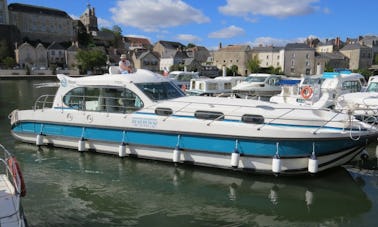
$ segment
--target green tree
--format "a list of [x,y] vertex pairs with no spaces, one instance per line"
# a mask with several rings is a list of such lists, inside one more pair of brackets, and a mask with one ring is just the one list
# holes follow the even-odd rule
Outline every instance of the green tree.
[[16,62],[14,58],[7,56],[9,57],[5,57],[2,61],[3,65],[7,68],[10,69],[8,68],[13,68],[16,64]]
[[373,64],[378,64],[378,54],[375,54],[374,57]]
[[98,50],[92,50],[94,49],[90,50],[79,50],[76,56],[76,58],[78,62],[78,66],[79,68],[81,73],[85,73],[89,70],[94,70],[95,68],[99,68],[103,66],[106,66],[106,60],[107,60],[106,56],[102,51]]
[[335,69],[331,66],[330,65],[328,62],[325,64],[325,67],[324,72],[333,72],[334,70]]
[[5,58],[9,56],[10,56],[10,52],[8,44],[6,40],[5,39],[1,39],[0,42],[0,61]]
[[171,66],[169,70],[172,71],[183,71],[184,69],[184,65],[182,64],[175,64]]
[[232,77],[233,76],[237,76],[238,74],[238,66],[236,65],[232,65],[230,69]]
[[258,73],[260,70],[260,62],[257,56],[258,55],[254,55],[252,59],[251,59],[247,62],[247,66],[248,70],[252,73]]

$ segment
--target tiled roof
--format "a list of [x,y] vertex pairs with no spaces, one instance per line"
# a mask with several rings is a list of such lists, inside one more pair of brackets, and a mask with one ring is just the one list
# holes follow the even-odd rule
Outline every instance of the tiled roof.
[[144,46],[149,46],[151,45],[150,41],[146,38],[136,37],[124,37],[124,39],[126,42],[135,43],[139,43],[143,45]]
[[11,11],[25,12],[28,13],[41,14],[53,16],[64,17],[70,18],[70,17],[66,12],[56,9],[49,8],[45,7],[30,5],[17,3],[13,3],[8,5],[8,10]]
[[270,46],[268,47],[255,47],[254,46],[253,51],[258,52],[278,52],[285,47],[276,47]]
[[362,44],[356,43],[351,43],[353,44],[349,44],[345,46],[340,50],[344,51],[347,50],[351,50],[362,49],[369,48],[369,47],[361,45]]
[[311,48],[307,45],[304,43],[289,43],[285,46],[285,50],[310,50],[314,48]]
[[178,42],[164,41],[160,40],[162,41],[157,41],[166,48],[172,49],[176,49],[184,47],[184,45]]
[[224,51],[228,52],[237,51],[235,52],[247,51],[251,49],[249,45],[228,45],[230,46],[223,47],[218,50],[220,51]]
[[54,42],[50,44],[47,49],[50,49],[59,50],[66,49],[58,43]]

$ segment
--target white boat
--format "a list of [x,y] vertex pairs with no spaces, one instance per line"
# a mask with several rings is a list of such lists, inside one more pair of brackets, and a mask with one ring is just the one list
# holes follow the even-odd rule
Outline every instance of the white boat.
[[220,96],[224,95],[227,96],[231,96],[232,94],[232,87],[241,82],[245,80],[245,77],[239,76],[232,77],[231,76],[227,77],[217,77],[213,79],[209,78],[204,78],[192,79],[190,82],[190,88],[185,92],[190,95],[205,96]]
[[359,119],[370,123],[374,123],[378,124],[378,76],[370,76],[367,87],[365,91],[363,92],[350,93],[342,95],[337,99],[335,109],[342,112],[352,114]]
[[281,93],[270,98],[270,102],[283,103],[301,106],[311,106],[317,108],[334,108],[337,97],[343,94],[361,91],[366,83],[364,77],[358,73],[352,73],[349,71],[343,71],[341,72],[326,72],[319,76],[307,76],[303,77],[301,82],[299,85],[289,86],[283,86]]
[[0,144],[0,148],[4,154],[4,156],[0,158],[0,227],[18,227],[27,226],[21,203],[21,197],[26,195],[26,191],[25,186],[18,162],[14,156],[12,156],[10,152],[6,150],[4,146]]
[[171,71],[173,72],[169,72],[168,77],[170,79],[178,86],[183,90],[185,91],[185,90],[189,89],[190,85],[190,81],[193,79],[195,79],[199,78],[199,73],[197,72],[176,71]]
[[279,75],[259,73],[255,73],[257,74],[252,74],[248,75],[246,79],[242,82],[232,87],[233,93],[235,93],[239,96],[243,98],[256,97],[270,97],[281,92],[281,87],[279,82],[283,77]]
[[181,163],[253,172],[292,174],[314,173],[344,164],[356,156],[372,141],[376,141],[378,129],[345,114],[307,108],[301,108],[249,99],[236,99],[213,97],[187,96],[168,79],[158,74],[140,69],[134,73],[123,75],[105,75],[77,78],[58,74],[60,85],[55,95],[44,95],[37,99],[33,109],[25,110],[15,110],[10,113],[11,133],[16,139],[41,146],[46,145],[76,149],[81,152],[92,151],[117,155],[121,157],[130,156],[172,162],[176,164]]

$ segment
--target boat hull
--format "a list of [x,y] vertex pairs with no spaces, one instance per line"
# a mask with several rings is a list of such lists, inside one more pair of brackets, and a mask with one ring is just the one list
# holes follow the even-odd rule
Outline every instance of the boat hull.
[[[351,160],[363,150],[369,137],[359,138],[359,141],[351,140],[348,136],[330,139],[322,138],[315,139],[310,137],[301,139],[285,138],[276,139],[271,138],[245,137],[198,134],[191,133],[165,132],[151,129],[145,130],[119,127],[115,128],[85,125],[55,124],[43,122],[22,121],[12,126],[12,133],[15,138],[24,142],[74,149],[80,151],[91,151],[116,155],[123,157],[127,156],[178,163],[183,163],[244,171],[277,174],[300,174],[309,173],[309,160],[313,152],[316,156],[318,164],[316,172],[339,166]],[[279,155],[279,170],[274,170],[274,158]]]

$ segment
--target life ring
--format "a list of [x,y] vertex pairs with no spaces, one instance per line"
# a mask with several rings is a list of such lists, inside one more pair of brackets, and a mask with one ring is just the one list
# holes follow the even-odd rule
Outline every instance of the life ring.
[[[23,198],[26,194],[26,188],[24,180],[20,167],[16,158],[14,157],[10,157],[7,161],[8,164],[13,178],[14,183],[20,186],[21,186],[21,189],[20,194]],[[18,182],[19,181],[21,182]]]
[[305,99],[309,99],[312,95],[313,94],[313,90],[310,86],[306,86],[302,88],[301,92],[301,96]]

